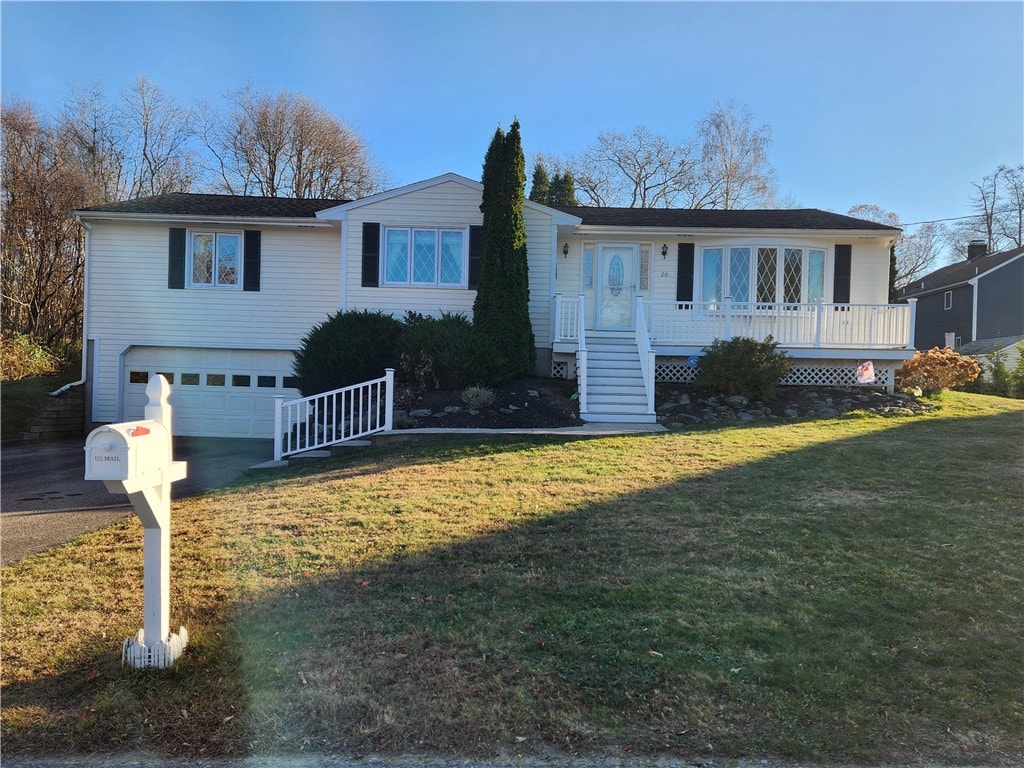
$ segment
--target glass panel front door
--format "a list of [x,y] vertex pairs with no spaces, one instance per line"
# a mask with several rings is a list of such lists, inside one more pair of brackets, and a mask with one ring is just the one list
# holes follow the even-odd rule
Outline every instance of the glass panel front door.
[[636,275],[638,250],[636,245],[601,245],[599,249],[599,276],[597,302],[597,327],[602,328],[633,328],[633,303],[636,292]]

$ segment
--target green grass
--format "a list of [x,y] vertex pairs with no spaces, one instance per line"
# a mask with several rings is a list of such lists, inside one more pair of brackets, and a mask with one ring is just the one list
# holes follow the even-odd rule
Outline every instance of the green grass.
[[18,439],[30,420],[47,403],[48,393],[75,379],[75,374],[62,374],[60,375],[28,378],[17,381],[7,381],[0,383],[0,436],[3,440]]
[[141,624],[141,528],[132,520],[3,569],[3,740],[8,754],[150,750],[180,755],[324,753],[540,754],[776,756],[799,760],[883,763],[1018,764],[1024,757],[1021,453],[1024,402],[950,393],[932,415],[888,419],[865,415],[826,421],[598,439],[450,439],[394,445],[244,478],[231,488],[177,504],[174,511],[172,622],[186,624],[193,644],[172,671],[141,673],[119,667],[119,643]]

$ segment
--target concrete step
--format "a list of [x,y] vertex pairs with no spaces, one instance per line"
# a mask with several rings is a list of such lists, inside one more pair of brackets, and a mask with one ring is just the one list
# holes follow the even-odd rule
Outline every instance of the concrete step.
[[655,415],[628,413],[587,413],[580,416],[581,420],[593,423],[656,423],[657,420]]

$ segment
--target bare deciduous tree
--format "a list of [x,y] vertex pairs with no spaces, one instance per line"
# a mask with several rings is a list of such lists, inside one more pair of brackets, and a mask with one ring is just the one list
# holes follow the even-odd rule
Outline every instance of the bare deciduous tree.
[[124,161],[127,171],[125,183],[127,197],[133,198],[191,189],[196,179],[198,164],[191,145],[193,138],[191,110],[177,104],[154,83],[141,75],[129,90],[123,92],[117,110],[119,121],[118,129],[123,137]]
[[731,102],[719,104],[698,125],[698,136],[701,147],[701,164],[703,180],[711,199],[711,207],[726,209],[757,207],[773,207],[775,200],[775,184],[768,156],[771,144],[771,131],[767,125],[754,126],[750,108]]
[[646,207],[670,207],[693,186],[695,164],[689,147],[654,133],[646,127],[639,126],[627,133],[608,131],[599,134],[596,143],[580,155],[569,159],[565,164],[573,173],[578,194],[589,204],[600,206]]
[[562,164],[572,172],[578,192],[586,204],[600,206],[714,208],[774,207],[776,203],[774,176],[768,157],[772,137],[767,126],[755,126],[749,109],[731,102],[716,108],[698,124],[695,139],[677,140],[657,134],[642,125],[627,133],[612,131],[601,132],[593,145],[580,154],[568,157]]
[[43,122],[34,108],[26,103],[10,102],[4,104],[0,116],[2,123],[2,194],[3,242],[0,287],[2,294],[2,323],[5,334],[27,334],[47,346],[77,336],[81,317],[84,260],[81,231],[69,213],[86,199],[86,182],[76,155],[73,136],[70,132]]
[[372,162],[362,138],[304,95],[280,91],[274,96],[249,85],[229,96],[230,109],[221,114],[207,105],[202,108],[200,137],[212,156],[216,187],[230,194],[252,194],[306,198],[356,198],[378,191],[383,185],[382,175]]

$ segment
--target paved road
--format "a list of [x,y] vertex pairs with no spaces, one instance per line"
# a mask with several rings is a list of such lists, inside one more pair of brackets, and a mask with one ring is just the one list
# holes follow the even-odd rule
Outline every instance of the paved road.
[[[0,449],[0,562],[7,564],[122,519],[133,513],[125,496],[109,494],[101,481],[84,481],[84,439],[44,442],[4,443]],[[216,438],[175,438],[174,459],[189,461],[189,477],[172,485],[172,498],[181,498],[229,483],[250,466],[269,460],[273,452],[272,441]]]

